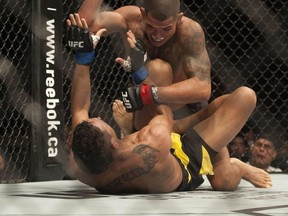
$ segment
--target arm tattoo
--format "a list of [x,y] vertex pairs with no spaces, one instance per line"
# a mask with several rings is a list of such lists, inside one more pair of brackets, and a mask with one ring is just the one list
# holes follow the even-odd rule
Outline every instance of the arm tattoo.
[[109,192],[113,192],[117,191],[117,187],[126,182],[128,182],[137,178],[150,172],[151,169],[155,166],[158,161],[156,157],[156,153],[160,152],[159,150],[150,146],[143,144],[139,144],[141,145],[137,145],[133,150],[132,153],[137,154],[139,155],[143,162],[143,166],[139,167],[141,166],[135,168],[128,172],[123,174],[109,183],[103,187],[98,191]]
[[140,155],[140,156],[143,160],[144,164],[144,168],[143,168],[146,172],[147,173],[153,168],[158,161],[156,157],[156,153],[161,151],[159,151],[159,150],[150,146],[144,144],[140,144],[134,148],[132,152]]
[[202,34],[198,32],[192,32],[194,33],[189,33],[184,40],[184,44],[186,45],[184,48],[184,53],[188,53],[190,55],[194,56],[198,56],[202,53],[203,47],[206,45],[202,43],[204,43],[204,39]]
[[210,82],[210,62],[208,54],[205,47],[205,38],[204,38],[202,33],[198,32],[195,32],[190,35],[184,39],[185,48],[183,50],[184,55],[183,60],[183,67],[186,74],[189,78],[196,76],[197,77],[202,80],[206,80]]

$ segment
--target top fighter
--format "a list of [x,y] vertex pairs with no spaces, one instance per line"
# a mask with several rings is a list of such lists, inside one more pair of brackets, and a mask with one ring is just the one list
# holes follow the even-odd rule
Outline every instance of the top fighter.
[[[101,0],[85,0],[78,11],[80,17],[85,18],[90,31],[96,33],[99,29],[104,28],[108,30],[104,33],[107,35],[116,32],[121,32],[123,36],[123,40],[127,45],[126,32],[131,30],[135,37],[143,43],[146,49],[148,58],[145,66],[147,70],[143,72],[133,80],[139,83],[148,76],[157,84],[157,96],[156,101],[160,103],[166,103],[174,110],[183,109],[186,104],[209,101],[211,91],[211,85],[210,74],[211,66],[208,54],[206,49],[204,33],[202,27],[195,21],[183,15],[180,11],[180,0],[144,0],[144,7],[130,6],[125,6],[113,11],[98,12],[102,2]],[[141,118],[136,112],[134,125],[125,123],[118,122],[125,135],[132,132],[132,126],[138,129],[147,124],[150,118],[142,115]],[[115,60],[122,64],[124,60],[120,58]],[[167,83],[172,83],[168,86],[163,86]],[[172,78],[170,75],[172,70]]]

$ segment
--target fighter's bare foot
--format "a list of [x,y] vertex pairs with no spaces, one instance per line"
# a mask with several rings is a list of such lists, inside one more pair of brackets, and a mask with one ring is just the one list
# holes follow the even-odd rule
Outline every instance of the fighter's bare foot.
[[233,160],[231,157],[232,161],[231,159],[232,164],[234,162],[239,163],[240,166],[243,172],[243,176],[242,178],[247,181],[254,185],[255,187],[260,188],[271,188],[272,186],[272,180],[270,175],[265,171],[264,170],[253,166],[238,160]]
[[132,113],[128,113],[125,108],[122,101],[117,99],[113,102],[112,109],[113,113],[113,117],[115,121],[121,130],[124,136],[132,133],[133,125],[133,115]]

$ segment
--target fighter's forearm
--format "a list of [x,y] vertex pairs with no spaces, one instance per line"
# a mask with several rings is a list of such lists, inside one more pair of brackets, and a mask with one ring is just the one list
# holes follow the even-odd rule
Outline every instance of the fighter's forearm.
[[[81,121],[85,118],[88,118],[88,115],[90,107],[91,88],[90,79],[90,66],[88,65],[82,65],[76,64],[75,69],[73,76],[72,82],[71,97],[71,101],[72,123],[72,127],[74,127]],[[79,117],[83,118],[81,119],[77,118]]]
[[168,106],[165,104],[159,104],[157,105],[156,106],[155,111],[155,115],[164,115],[167,119],[167,120],[170,124],[172,127],[173,123],[173,115],[172,111],[169,106]]
[[211,95],[211,85],[210,81],[206,80],[200,80],[196,78],[192,78],[179,82],[178,82],[166,87],[158,87],[158,102],[162,103],[175,104],[180,104],[195,103],[199,102],[208,101]]
[[103,36],[108,35],[112,33],[119,32],[126,32],[127,30],[127,24],[125,19],[121,14],[114,11],[103,11],[101,10],[102,0],[85,0],[81,6],[78,11],[78,13],[80,17],[85,19],[87,23],[89,30],[90,31],[94,33],[103,28],[107,29],[106,30],[106,31],[103,35]]
[[78,11],[80,17],[85,18],[86,21],[89,27],[92,26],[95,21],[96,20],[99,13],[100,8],[102,4],[103,0],[84,0]]

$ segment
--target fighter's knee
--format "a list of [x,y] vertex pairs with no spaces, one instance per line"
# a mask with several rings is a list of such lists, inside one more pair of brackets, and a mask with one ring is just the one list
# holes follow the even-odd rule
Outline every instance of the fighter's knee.
[[238,186],[228,184],[230,183],[228,182],[222,182],[221,184],[214,186],[213,185],[213,190],[218,191],[233,191],[237,190]]
[[151,60],[147,62],[147,66],[149,70],[150,68],[153,72],[166,71],[171,72],[172,70],[171,65],[167,62],[162,60],[162,59],[157,58],[152,60]]
[[157,86],[166,86],[172,84],[172,77],[173,79],[172,72],[172,68],[170,64],[162,60],[157,58],[149,61],[146,66],[149,72],[149,75],[150,77]]
[[210,183],[213,189],[213,190],[218,191],[233,191],[237,190],[238,186],[238,184],[234,184],[236,183],[232,180],[231,181],[231,177],[228,173],[227,176],[218,176],[213,178],[215,179],[211,180],[210,178]]
[[237,91],[239,95],[239,99],[243,99],[249,103],[249,105],[254,107],[256,106],[257,98],[256,94],[254,90],[248,87],[244,86],[240,87],[235,91]]

